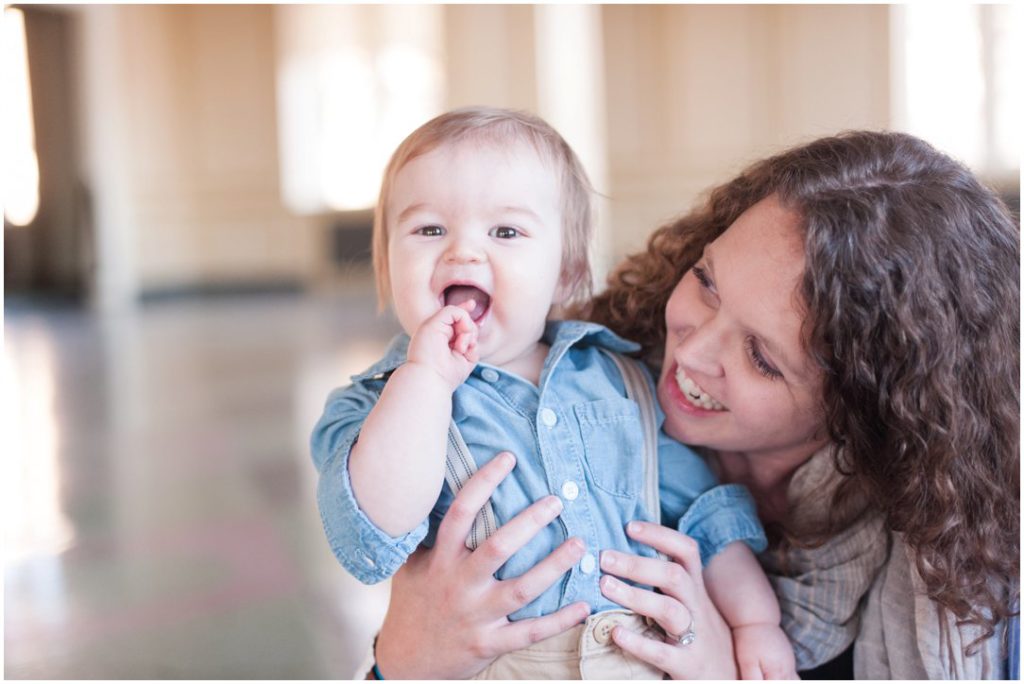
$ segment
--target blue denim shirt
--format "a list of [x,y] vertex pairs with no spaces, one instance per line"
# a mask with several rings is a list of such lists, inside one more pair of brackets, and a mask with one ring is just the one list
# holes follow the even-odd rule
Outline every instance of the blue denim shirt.
[[[537,500],[552,493],[563,496],[564,512],[514,555],[496,574],[499,579],[520,576],[572,535],[583,539],[588,555],[560,582],[510,617],[520,619],[548,614],[575,601],[587,601],[594,611],[620,608],[600,593],[597,560],[602,549],[614,549],[653,558],[656,552],[627,538],[624,525],[631,520],[658,520],[697,539],[704,563],[732,541],[744,541],[758,554],[767,544],[751,495],[740,485],[719,485],[700,456],[661,431],[665,416],[658,407],[660,512],[647,511],[643,502],[643,439],[638,405],[627,397],[620,372],[600,349],[630,353],[640,348],[599,325],[575,321],[550,321],[543,338],[550,348],[537,386],[498,367],[481,362],[453,395],[453,418],[479,467],[505,449],[517,455],[517,466],[495,491],[491,501],[500,525]],[[312,455],[319,474],[317,500],[330,547],[343,566],[364,584],[390,578],[419,544],[432,544],[436,528],[454,497],[446,483],[430,516],[414,530],[396,539],[377,528],[357,506],[348,473],[348,457],[363,423],[379,396],[390,372],[405,362],[408,337],[401,334],[392,342],[384,358],[365,372],[352,377],[353,385],[332,391],[311,439]],[[562,494],[567,482],[579,489],[573,500]]]

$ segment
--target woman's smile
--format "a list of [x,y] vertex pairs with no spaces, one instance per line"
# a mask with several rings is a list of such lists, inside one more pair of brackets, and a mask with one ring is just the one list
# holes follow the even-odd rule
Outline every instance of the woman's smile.
[[698,415],[705,413],[719,413],[727,410],[725,406],[709,394],[691,378],[687,376],[684,370],[677,365],[674,370],[669,370],[675,379],[675,384],[669,383],[669,390],[675,398],[679,398],[682,408],[690,410]]

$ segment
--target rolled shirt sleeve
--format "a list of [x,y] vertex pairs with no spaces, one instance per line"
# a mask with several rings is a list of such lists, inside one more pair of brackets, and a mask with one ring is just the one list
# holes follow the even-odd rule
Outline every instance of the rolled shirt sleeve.
[[698,542],[703,565],[707,564],[712,557],[724,549],[728,544],[738,541],[746,543],[756,555],[767,548],[767,538],[757,516],[756,506],[749,492],[742,485],[728,484],[716,486],[698,496],[679,520],[677,529]]
[[323,414],[314,428],[311,439],[312,458],[318,471],[317,500],[322,522],[330,548],[341,564],[358,580],[367,584],[377,583],[392,576],[427,534],[428,523],[426,519],[415,529],[399,537],[392,537],[378,527],[360,510],[352,488],[348,470],[349,457],[364,422],[377,400],[383,384],[382,380],[362,382],[332,392],[328,397]]
[[698,541],[703,564],[707,564],[713,556],[735,541],[745,542],[754,553],[761,553],[767,546],[767,540],[752,497],[745,487],[735,484],[719,484],[702,457],[685,445],[678,442],[660,431],[659,438],[659,490],[661,501],[662,524],[676,529]]

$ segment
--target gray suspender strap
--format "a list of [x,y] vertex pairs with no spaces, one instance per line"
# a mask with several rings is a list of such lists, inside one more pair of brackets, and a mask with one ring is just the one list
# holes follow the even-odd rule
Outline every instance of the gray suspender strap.
[[[643,494],[645,506],[655,522],[660,521],[660,507],[657,452],[658,442],[654,397],[647,377],[637,361],[606,351],[606,356],[613,361],[619,370],[625,385],[627,396],[638,404],[644,441],[644,463],[645,481]],[[447,448],[445,478],[453,494],[457,494],[477,469],[470,452],[453,420],[449,428]],[[467,547],[474,550],[497,529],[497,522],[490,500],[478,513],[466,542]]]
[[627,396],[639,405],[644,442],[644,469],[645,475],[643,496],[645,505],[654,522],[660,522],[660,507],[658,465],[658,434],[655,407],[655,399],[646,376],[638,361],[613,353],[605,352],[618,368],[625,384]]
[[[644,469],[645,473],[644,502],[653,522],[660,523],[661,517],[659,487],[658,452],[658,433],[655,406],[656,399],[652,392],[646,376],[638,361],[616,354],[606,352],[619,369],[626,387],[627,396],[638,404],[644,437]],[[662,553],[657,551],[657,557],[663,559],[667,557]]]
[[[453,494],[457,494],[477,469],[469,449],[454,422],[452,420],[448,432],[445,478]],[[466,542],[467,547],[474,550],[497,529],[496,518],[491,503],[489,499],[484,506],[478,513]]]

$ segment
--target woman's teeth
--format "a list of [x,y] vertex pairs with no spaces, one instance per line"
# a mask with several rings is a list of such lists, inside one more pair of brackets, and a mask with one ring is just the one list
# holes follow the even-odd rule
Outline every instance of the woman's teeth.
[[709,395],[698,385],[684,373],[682,369],[677,368],[675,378],[678,385],[688,400],[696,406],[709,410],[720,411],[726,409],[723,405]]

